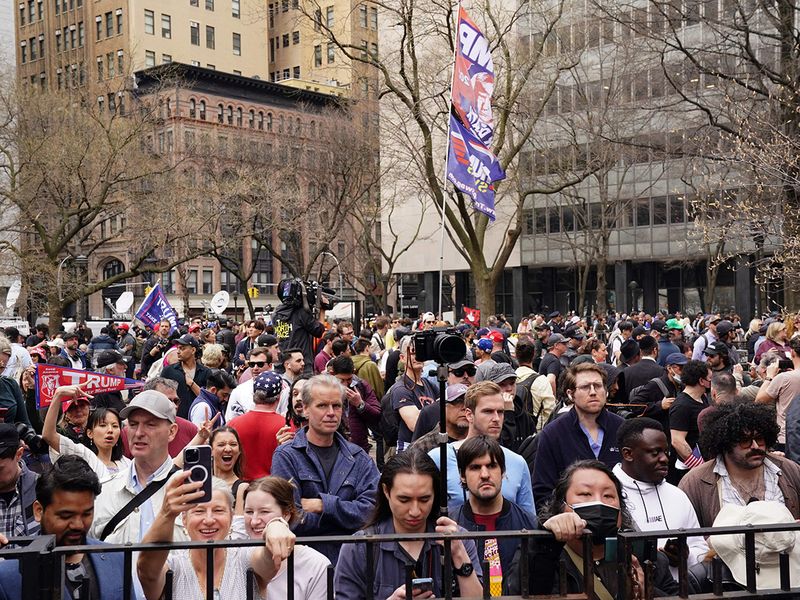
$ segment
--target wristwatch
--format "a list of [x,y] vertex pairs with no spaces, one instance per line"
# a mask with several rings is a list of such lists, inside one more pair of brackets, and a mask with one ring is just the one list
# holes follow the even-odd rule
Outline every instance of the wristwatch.
[[473,573],[474,569],[470,561],[465,561],[460,568],[453,567],[453,573],[458,576],[463,577],[469,577]]

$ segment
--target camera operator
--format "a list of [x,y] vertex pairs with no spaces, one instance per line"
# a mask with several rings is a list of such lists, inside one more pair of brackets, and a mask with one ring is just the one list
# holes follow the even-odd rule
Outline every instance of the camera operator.
[[158,328],[150,338],[145,342],[142,350],[141,371],[142,377],[146,377],[153,363],[164,355],[169,346],[169,338],[171,327],[169,320],[162,320],[159,324]]
[[17,430],[12,423],[0,423],[0,533],[8,537],[12,537],[36,535],[40,528],[33,515],[33,504],[35,500],[35,487],[38,476],[27,468],[22,460],[24,450]]
[[[297,348],[301,350],[304,360],[304,374],[311,376],[315,357],[314,350],[314,338],[320,338],[325,331],[324,323],[326,310],[331,306],[331,300],[315,286],[296,280],[281,282],[279,289],[279,296],[282,303],[278,306],[273,315],[273,324],[280,348],[283,353],[290,348]],[[317,296],[319,296],[319,315],[315,318],[313,310],[316,304]]]

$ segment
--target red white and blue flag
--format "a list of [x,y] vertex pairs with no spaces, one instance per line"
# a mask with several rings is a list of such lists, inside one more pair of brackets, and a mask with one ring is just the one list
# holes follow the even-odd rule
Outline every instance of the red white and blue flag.
[[453,112],[450,117],[447,178],[458,189],[472,198],[474,208],[485,214],[494,222],[496,216],[494,204],[495,189],[493,182],[505,179],[505,173],[490,149],[494,130],[491,102],[494,85],[494,71],[489,42],[463,8],[459,6],[459,16],[457,30],[457,43],[452,91],[452,104]]
[[168,320],[171,326],[170,333],[178,329],[178,320],[177,313],[168,301],[159,283],[156,283],[143,301],[135,315],[135,319],[154,330],[157,329],[159,323],[163,320]]
[[696,444],[692,452],[686,459],[682,461],[687,468],[691,469],[702,464],[703,464],[704,460],[699,448]]

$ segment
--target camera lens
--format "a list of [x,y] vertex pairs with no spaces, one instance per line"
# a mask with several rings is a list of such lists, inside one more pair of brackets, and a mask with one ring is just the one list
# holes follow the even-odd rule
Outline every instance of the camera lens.
[[459,336],[444,334],[437,337],[433,344],[437,355],[441,358],[441,362],[448,363],[456,362],[460,360],[465,356],[466,352],[465,344]]
[[191,462],[195,462],[199,459],[199,454],[198,450],[193,448],[188,448],[190,449],[187,449],[185,454],[186,458],[187,461]]

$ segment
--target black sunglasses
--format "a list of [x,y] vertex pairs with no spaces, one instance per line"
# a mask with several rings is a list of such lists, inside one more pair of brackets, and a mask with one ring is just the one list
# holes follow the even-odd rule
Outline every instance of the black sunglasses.
[[249,367],[262,367],[266,365],[268,363],[265,361],[249,361],[248,363]]
[[452,373],[457,377],[463,377],[465,374],[471,377],[474,377],[476,373],[476,367],[467,367],[457,368],[450,371]]

